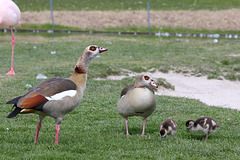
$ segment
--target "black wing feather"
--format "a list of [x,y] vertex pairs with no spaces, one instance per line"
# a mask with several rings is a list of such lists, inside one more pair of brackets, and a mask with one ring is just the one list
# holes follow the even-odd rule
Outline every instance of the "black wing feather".
[[20,97],[17,97],[7,102],[6,104],[17,104],[18,100],[23,96],[18,96]]
[[13,109],[15,110],[11,112],[7,117],[8,118],[13,118],[14,117],[21,112],[22,109],[18,107],[15,105],[13,105],[17,108]]

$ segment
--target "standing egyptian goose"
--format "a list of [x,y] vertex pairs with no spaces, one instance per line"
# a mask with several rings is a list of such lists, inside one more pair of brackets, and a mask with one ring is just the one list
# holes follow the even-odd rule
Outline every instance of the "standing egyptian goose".
[[167,136],[167,134],[170,134],[172,139],[173,137],[173,136],[177,131],[178,127],[176,122],[174,120],[170,119],[167,119],[161,123],[160,128],[160,140],[163,140],[161,139]]
[[196,121],[190,120],[189,119],[186,123],[187,132],[189,132],[189,130],[196,132],[196,131],[200,131],[206,134],[206,135],[203,139],[203,140],[207,140],[209,135],[209,134],[214,132],[218,129],[220,128],[220,127],[214,119],[210,117],[202,117],[198,118]]
[[158,87],[152,79],[152,78],[147,75],[142,75],[138,77],[137,77],[134,85],[131,85],[124,88],[121,93],[121,98],[118,100],[117,105],[117,110],[120,115],[125,118],[126,130],[126,135],[129,136],[128,127],[128,117],[131,116],[141,116],[144,118],[143,121],[143,125],[142,136],[146,135],[145,134],[145,126],[147,117],[153,113],[156,107],[156,97],[154,91],[148,86],[150,85],[157,88]]
[[15,75],[14,69],[13,66],[13,62],[14,48],[15,38],[13,33],[12,26],[21,26],[20,15],[21,14],[20,11],[19,7],[11,0],[0,0],[0,28],[10,27],[11,32],[12,36],[12,49],[11,66],[11,70],[5,75]]
[[15,110],[10,113],[7,117],[10,118],[14,117],[20,113],[24,114],[25,113],[35,113],[39,115],[39,121],[37,126],[37,130],[35,139],[35,143],[37,143],[40,127],[41,129],[41,122],[45,116],[49,116],[54,118],[56,123],[56,131],[55,144],[58,144],[58,136],[60,128],[60,125],[65,115],[75,109],[80,103],[83,97],[83,94],[86,87],[87,75],[88,68],[90,61],[100,53],[108,50],[94,45],[91,45],[84,50],[79,59],[74,69],[74,72],[72,76],[66,79],[60,78],[53,78],[40,83],[34,87],[34,88],[24,95],[16,98],[6,103],[9,104],[14,104]]

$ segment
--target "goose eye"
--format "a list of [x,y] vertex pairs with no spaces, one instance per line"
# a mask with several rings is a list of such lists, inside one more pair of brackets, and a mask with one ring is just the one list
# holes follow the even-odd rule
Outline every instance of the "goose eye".
[[150,77],[146,76],[144,76],[145,81],[146,80],[149,80]]
[[92,45],[89,49],[89,50],[94,51],[95,51],[97,47],[93,46]]

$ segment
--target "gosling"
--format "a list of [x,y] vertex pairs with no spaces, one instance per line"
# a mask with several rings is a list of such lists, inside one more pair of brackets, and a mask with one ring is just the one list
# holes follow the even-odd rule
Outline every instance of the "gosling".
[[194,132],[200,131],[204,133],[205,133],[206,136],[202,139],[205,140],[207,140],[209,135],[210,134],[214,132],[218,129],[220,128],[220,127],[214,119],[210,117],[202,117],[198,118],[196,121],[190,120],[189,119],[186,123],[187,132],[189,132],[189,130],[193,131]]
[[163,140],[161,139],[167,136],[167,134],[171,135],[171,139],[173,139],[173,135],[177,132],[178,127],[176,122],[174,120],[170,119],[167,119],[161,123],[160,128],[160,140]]

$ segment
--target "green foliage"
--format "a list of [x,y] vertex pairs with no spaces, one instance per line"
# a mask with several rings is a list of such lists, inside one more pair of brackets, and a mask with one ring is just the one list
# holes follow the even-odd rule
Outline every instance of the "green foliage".
[[[232,74],[238,77],[239,57],[233,57],[229,55],[239,51],[239,40],[222,40],[217,44],[213,44],[212,40],[184,39],[167,38],[163,39],[159,38],[111,36],[86,35],[78,36],[58,37],[54,39],[35,36],[20,36],[16,32],[16,37],[14,63],[16,76],[1,76],[0,81],[0,143],[1,147],[0,154],[0,159],[238,159],[240,150],[239,143],[239,111],[208,106],[196,100],[164,96],[157,96],[157,110],[148,118],[146,128],[146,135],[141,138],[142,122],[142,117],[129,117],[129,127],[130,137],[126,137],[124,119],[116,112],[116,103],[120,96],[121,89],[127,85],[135,83],[133,78],[126,78],[122,80],[108,80],[98,81],[93,78],[105,77],[112,74],[126,74],[123,69],[132,70],[139,72],[150,70],[154,71],[163,68],[195,74],[224,76],[223,72]],[[57,77],[67,78],[72,74],[74,66],[83,50],[92,43],[110,49],[93,60],[89,66],[87,86],[83,100],[76,109],[64,117],[59,136],[59,146],[54,146],[55,132],[55,121],[47,116],[43,121],[38,144],[33,144],[38,120],[37,115],[19,115],[15,118],[9,119],[5,118],[11,111],[11,105],[4,104],[13,98],[24,94],[31,89],[24,86],[29,83],[33,86],[42,81],[35,78],[38,73],[44,73],[48,78]],[[221,127],[218,131],[210,135],[209,140],[201,141],[204,135],[200,133],[186,132],[185,123],[187,119],[196,119],[201,116],[209,116],[215,118]],[[0,46],[1,57],[0,61],[1,65],[0,75],[4,75],[10,68],[11,46],[11,36],[3,36]],[[173,140],[168,137],[159,142],[159,126],[161,122],[169,117],[174,119],[180,127]],[[231,62],[227,65],[220,63],[227,59]],[[51,54],[51,51],[56,51],[56,54]]]
[[163,87],[167,89],[175,90],[175,86],[171,85],[170,83],[165,80],[167,79],[160,78],[157,80],[157,84],[158,84]]

